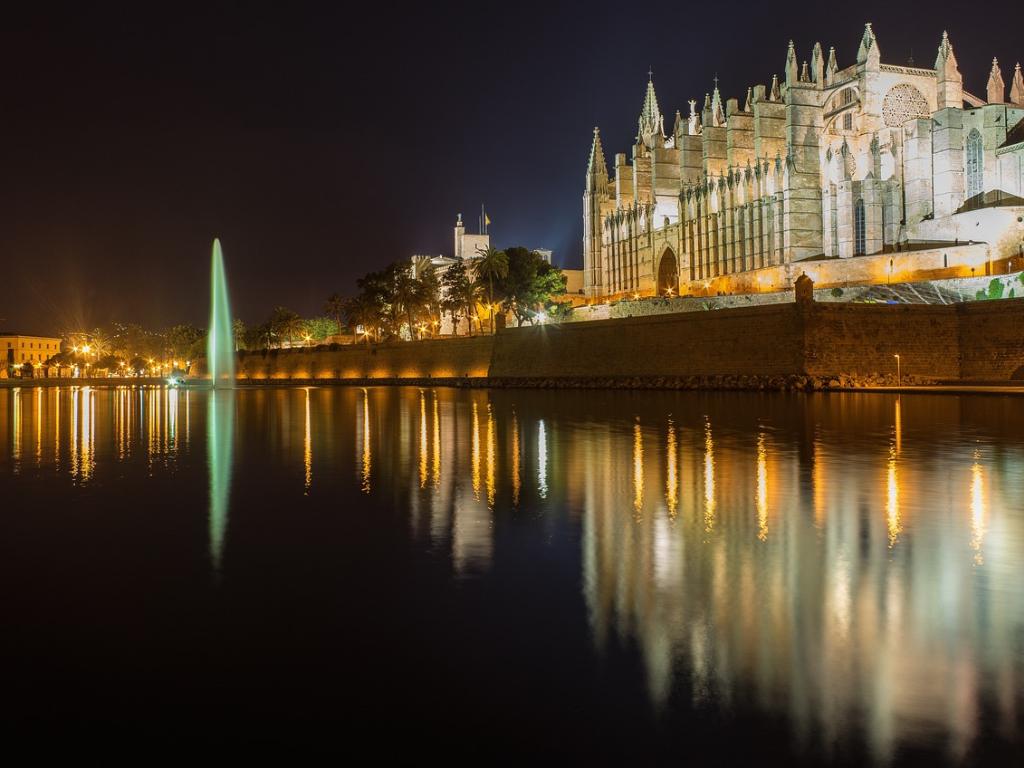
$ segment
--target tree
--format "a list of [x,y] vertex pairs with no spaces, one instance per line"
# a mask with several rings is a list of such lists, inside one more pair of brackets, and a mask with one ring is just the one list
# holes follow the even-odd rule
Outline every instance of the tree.
[[377,328],[382,337],[385,333],[392,335],[398,332],[398,319],[403,309],[395,297],[395,286],[401,272],[407,273],[406,265],[394,262],[381,271],[368,273],[357,280],[357,285],[360,289],[360,294],[368,309],[373,306],[376,316],[370,327]]
[[420,306],[421,298],[421,286],[408,268],[397,271],[394,277],[392,293],[392,303],[398,306],[405,315],[407,320],[410,338],[413,338],[414,328],[414,315]]
[[335,321],[336,325],[340,328],[345,311],[345,300],[339,293],[332,293],[328,298],[324,307],[324,314]]
[[234,318],[232,325],[232,332],[236,352],[237,351],[248,348],[247,341],[249,335],[249,331],[243,321],[239,318]]
[[165,342],[168,350],[174,360],[188,360],[195,344],[195,343],[205,337],[204,332],[193,326],[184,324],[175,326],[167,330],[165,334]]
[[311,341],[318,344],[323,342],[328,337],[339,333],[339,323],[331,317],[317,317],[305,320],[305,327],[304,331],[305,335],[309,337]]
[[495,333],[494,316],[494,291],[495,283],[499,283],[507,277],[509,268],[508,259],[504,251],[500,251],[490,246],[486,249],[478,249],[479,257],[474,266],[477,279],[486,280],[488,288],[488,309],[490,316],[491,333]]
[[436,269],[430,261],[424,257],[426,264],[417,267],[417,279],[420,285],[422,307],[430,319],[432,328],[432,335],[436,335],[437,329],[440,325],[442,308],[441,303],[442,294],[441,279]]
[[345,301],[344,313],[347,323],[352,330],[354,338],[361,326],[368,344],[371,339],[371,331],[378,329],[381,321],[380,305],[373,297],[364,293]]
[[476,303],[477,287],[470,279],[465,262],[460,261],[447,268],[440,280],[441,299],[440,304],[441,309],[451,315],[455,334],[457,334],[459,318],[463,316],[467,318],[467,333],[472,336],[472,308]]
[[290,344],[303,333],[304,327],[303,322],[297,313],[284,307],[279,306],[274,309],[268,322],[272,336],[277,339],[279,345],[287,340]]

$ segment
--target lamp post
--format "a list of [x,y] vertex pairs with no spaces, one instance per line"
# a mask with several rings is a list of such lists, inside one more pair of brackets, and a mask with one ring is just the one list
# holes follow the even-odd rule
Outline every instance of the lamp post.
[[896,361],[897,369],[897,387],[900,388],[901,386],[901,361],[899,353],[894,355]]

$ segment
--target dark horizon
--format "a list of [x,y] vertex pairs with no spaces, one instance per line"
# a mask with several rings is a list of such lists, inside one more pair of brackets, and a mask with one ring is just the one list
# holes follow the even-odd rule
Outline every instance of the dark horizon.
[[794,39],[799,60],[809,59],[813,42],[836,46],[840,67],[852,63],[866,21],[873,22],[884,62],[932,67],[942,30],[948,29],[968,91],[982,95],[992,58],[998,55],[1007,84],[1023,51],[1018,37],[1024,12],[1010,4],[967,19],[954,9],[897,17],[891,4],[788,18],[762,6],[734,14],[743,20],[724,32],[718,7],[664,10],[659,24],[641,24],[619,5],[521,4],[514,7],[368,8],[350,16],[335,6],[263,10],[237,2],[180,11],[180,6],[72,8],[57,15],[21,8],[11,14],[0,35],[4,90],[3,203],[6,225],[0,234],[6,289],[0,300],[0,327],[26,333],[49,333],[122,321],[161,327],[182,322],[206,326],[210,243],[222,238],[235,315],[255,324],[280,304],[306,315],[318,314],[330,292],[351,293],[358,275],[415,253],[448,253],[457,212],[474,231],[481,202],[487,204],[494,244],[552,248],[559,266],[580,267],[582,181],[593,127],[600,126],[607,160],[630,149],[650,67],[667,127],[691,97],[701,102],[716,75],[724,98],[743,98],[747,88],[782,73],[788,40]]

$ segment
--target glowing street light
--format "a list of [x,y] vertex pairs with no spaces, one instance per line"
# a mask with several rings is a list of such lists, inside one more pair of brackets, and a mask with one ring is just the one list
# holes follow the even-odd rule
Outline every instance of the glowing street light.
[[901,387],[901,360],[899,354],[893,354],[896,360],[897,368],[897,387]]

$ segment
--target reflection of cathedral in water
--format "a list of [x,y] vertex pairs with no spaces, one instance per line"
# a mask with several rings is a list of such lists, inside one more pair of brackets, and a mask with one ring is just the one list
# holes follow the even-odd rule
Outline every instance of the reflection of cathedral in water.
[[889,756],[908,727],[950,736],[953,756],[963,755],[981,730],[1015,733],[1024,687],[1024,607],[1018,582],[1024,547],[1024,417],[1003,398],[892,398],[856,394],[801,397],[635,393],[559,393],[403,388],[257,389],[226,398],[153,387],[0,389],[0,464],[16,475],[51,466],[77,486],[112,480],[125,462],[143,463],[148,474],[175,472],[175,458],[205,449],[209,474],[210,550],[215,571],[230,560],[232,529],[228,522],[232,464],[245,462],[248,446],[236,439],[235,425],[246,425],[273,447],[275,481],[291,483],[297,499],[372,498],[360,514],[407,514],[413,542],[449,561],[457,578],[488,578],[515,535],[540,547],[557,525],[579,534],[580,581],[596,650],[636,645],[644,660],[650,697],[656,706],[757,706],[786,713],[802,737],[834,744],[859,723],[876,755]]
[[[1006,466],[1019,466],[1020,453],[929,442],[914,435],[898,401],[882,400],[776,407],[748,420],[711,406],[709,416],[646,412],[634,421],[554,418],[511,403],[531,400],[500,393],[422,390],[414,396],[372,389],[357,407],[357,472],[366,472],[366,454],[388,456],[391,467],[372,467],[385,483],[402,482],[415,537],[449,553],[457,575],[484,576],[501,541],[495,522],[519,510],[553,519],[582,509],[582,583],[596,649],[612,644],[638,644],[645,662],[649,695],[658,707],[681,694],[698,706],[746,702],[788,713],[800,737],[833,743],[849,733],[849,723],[863,721],[870,747],[879,758],[891,754],[906,723],[952,735],[950,750],[961,756],[977,734],[983,700],[996,721],[984,727],[1012,730],[1021,675],[1018,663],[1024,612],[1011,585],[1024,541],[1020,520],[1006,513],[1024,504],[1024,496]],[[367,412],[373,432],[391,446],[366,445]],[[374,414],[388,426],[372,427]]]
[[[582,455],[587,500],[584,521],[584,588],[597,647],[633,638],[643,650],[651,698],[660,705],[681,688],[696,702],[744,699],[789,712],[801,736],[834,743],[852,722],[864,717],[869,744],[879,757],[891,754],[902,722],[951,734],[953,754],[962,755],[976,734],[983,701],[993,703],[987,714],[1004,720],[986,726],[1012,731],[1022,674],[1018,664],[1024,609],[1011,586],[1023,543],[1020,520],[1004,513],[1024,503],[1019,485],[991,483],[986,467],[994,456],[956,446],[946,455],[912,443],[902,434],[900,404],[888,402],[889,414],[872,414],[880,440],[855,446],[844,440],[840,412],[823,410],[804,445],[797,446],[766,423],[752,430],[717,429],[714,420],[684,425],[667,418],[641,431],[643,440],[619,433],[592,444]],[[623,457],[643,450],[643,471],[633,475]]]

